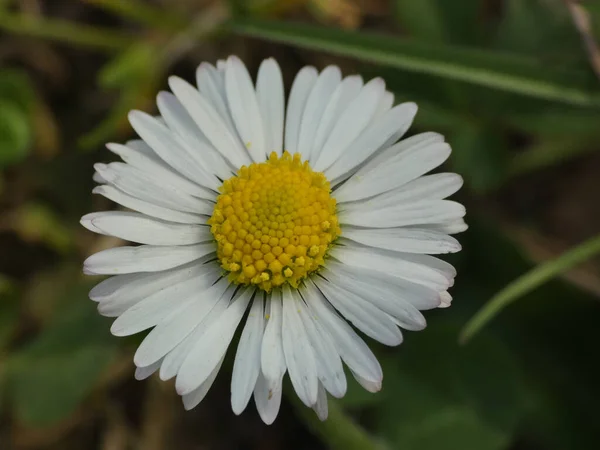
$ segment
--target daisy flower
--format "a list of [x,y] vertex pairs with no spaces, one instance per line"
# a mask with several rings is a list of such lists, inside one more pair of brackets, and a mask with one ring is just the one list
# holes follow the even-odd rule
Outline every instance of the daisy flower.
[[425,175],[446,160],[452,151],[441,135],[429,132],[401,140],[418,110],[414,102],[394,105],[394,97],[379,77],[365,83],[359,75],[343,77],[338,67],[304,67],[295,77],[286,107],[282,74],[275,59],[262,61],[255,84],[241,60],[233,56],[215,66],[202,62],[197,71],[197,88],[177,77],[169,78],[170,91],[157,94],[158,118],[136,110],[129,114],[129,121],[141,139],[106,146],[124,161],[95,165],[96,192],[128,209],[90,213],[80,220],[88,230],[141,244],[110,249],[91,255],[84,263],[85,274],[112,275],[89,292],[102,315],[116,318],[110,331],[120,337],[151,329],[135,353],[136,378],[143,379],[157,371],[163,381],[173,378],[186,410],[195,407],[205,396],[217,376],[237,328],[242,328],[235,356],[231,384],[232,411],[240,415],[252,396],[262,420],[270,425],[278,414],[286,371],[298,397],[322,419],[327,417],[327,394],[342,398],[348,388],[344,367],[367,391],[375,392],[381,389],[383,373],[375,356],[352,326],[385,345],[396,346],[404,340],[401,330],[422,330],[427,325],[421,311],[450,305],[449,289],[457,272],[451,265],[431,255],[459,251],[459,242],[449,235],[466,230],[463,205],[445,199],[462,187],[462,177],[451,173]]

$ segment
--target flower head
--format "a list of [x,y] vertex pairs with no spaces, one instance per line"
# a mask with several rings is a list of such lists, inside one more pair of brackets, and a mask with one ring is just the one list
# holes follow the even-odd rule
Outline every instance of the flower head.
[[422,133],[400,141],[418,111],[415,103],[404,103],[393,107],[394,98],[379,77],[366,83],[358,76],[342,77],[338,67],[330,66],[320,72],[307,66],[296,75],[286,107],[280,66],[271,58],[261,64],[255,85],[240,59],[233,57],[214,66],[204,63],[197,69],[197,89],[179,78],[169,78],[172,93],[162,92],[157,97],[160,118],[133,110],[128,118],[141,139],[106,146],[124,161],[95,165],[95,191],[129,210],[91,213],[81,219],[88,230],[141,244],[110,249],[91,255],[83,265],[87,274],[113,275],[89,292],[102,314],[116,319],[110,331],[121,337],[152,328],[135,353],[136,377],[141,380],[158,371],[163,381],[174,377],[186,410],[194,407],[203,399],[217,375],[238,325],[244,324],[235,357],[231,387],[231,403],[235,414],[243,412],[253,394],[260,417],[271,424],[279,411],[284,374],[288,373],[298,397],[323,419],[328,415],[326,393],[341,398],[347,390],[343,362],[365,390],[379,391],[384,376],[376,357],[348,323],[379,342],[393,346],[402,343],[402,329],[421,330],[426,326],[421,310],[448,306],[455,270],[450,264],[428,255],[455,252],[461,247],[451,235],[465,230],[463,205],[445,199],[462,187],[462,177],[449,173],[425,175],[445,161],[452,150],[439,133]]

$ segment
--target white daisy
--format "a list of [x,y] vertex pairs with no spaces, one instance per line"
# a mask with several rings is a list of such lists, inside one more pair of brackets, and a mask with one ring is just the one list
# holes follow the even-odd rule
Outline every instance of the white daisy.
[[92,213],[82,217],[82,224],[91,231],[142,244],[105,250],[91,256],[83,263],[86,274],[114,275],[96,286],[90,294],[102,315],[116,318],[110,331],[120,337],[152,329],[135,353],[136,377],[142,380],[157,371],[163,380],[174,378],[186,410],[195,407],[205,396],[216,377],[239,323],[244,323],[234,363],[231,387],[232,410],[240,415],[253,395],[260,416],[267,425],[273,422],[280,408],[283,377],[287,371],[298,397],[324,420],[327,416],[327,392],[338,399],[347,392],[343,362],[362,387],[374,393],[381,388],[383,373],[375,356],[347,322],[379,342],[392,346],[402,343],[401,329],[422,330],[426,322],[420,310],[449,306],[451,298],[447,291],[456,273],[451,265],[430,255],[460,251],[460,244],[451,235],[465,230],[463,205],[445,199],[462,187],[462,177],[451,173],[424,175],[447,160],[451,150],[441,134],[425,133],[400,141],[418,111],[415,103],[404,103],[393,107],[394,97],[380,77],[364,83],[360,76],[342,77],[339,67],[329,66],[319,73],[314,67],[303,67],[294,80],[286,110],[282,74],[273,58],[261,63],[255,86],[244,64],[234,56],[213,66],[204,62],[197,70],[197,88],[174,76],[168,80],[173,93],[161,92],[157,98],[160,118],[133,110],[128,118],[141,139],[106,146],[125,161],[95,165],[96,192],[131,210]]

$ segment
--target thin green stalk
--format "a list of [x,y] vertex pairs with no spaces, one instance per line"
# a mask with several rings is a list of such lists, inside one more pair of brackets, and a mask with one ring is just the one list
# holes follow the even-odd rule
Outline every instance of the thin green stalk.
[[328,418],[324,421],[320,421],[312,409],[307,408],[297,397],[294,393],[290,393],[288,397],[295,409],[298,415],[312,432],[317,435],[327,446],[333,450],[384,450],[387,448],[383,443],[376,440],[344,413],[338,402],[329,398],[328,405]]
[[88,3],[108,10],[120,16],[134,20],[142,24],[155,28],[171,32],[179,31],[187,26],[187,21],[182,17],[170,11],[153,6],[145,1],[135,0],[84,0]]
[[463,344],[468,341],[502,310],[510,304],[556,276],[587,260],[600,253],[600,234],[564,253],[556,259],[540,264],[524,275],[515,280],[494,296],[472,317],[463,329],[460,335],[459,342]]
[[264,39],[303,48],[356,58],[362,61],[389,66],[411,72],[428,74],[537,98],[584,106],[600,107],[600,92],[596,89],[591,91],[588,85],[575,81],[586,73],[558,68],[548,69],[536,61],[510,54],[477,50],[446,45],[437,45],[414,40],[360,32],[353,32],[303,24],[242,18],[231,21],[231,30],[237,34]]
[[0,29],[13,33],[65,42],[71,44],[93,47],[109,50],[121,50],[131,44],[135,37],[110,30],[98,28],[83,24],[76,24],[72,22],[55,19],[39,18],[23,14],[0,12]]

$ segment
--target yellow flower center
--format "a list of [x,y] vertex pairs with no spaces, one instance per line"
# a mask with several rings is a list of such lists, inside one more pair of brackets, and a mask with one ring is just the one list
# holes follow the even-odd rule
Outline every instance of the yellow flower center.
[[330,245],[341,233],[336,214],[336,200],[330,196],[330,185],[323,173],[314,173],[307,162],[302,162],[299,153],[292,156],[286,151],[281,158],[272,152],[268,161],[242,167],[237,174],[224,182],[212,215],[208,222],[218,246],[217,253],[222,268],[229,272],[229,281],[238,284],[252,284],[268,292],[274,287],[287,283],[296,288],[301,280],[324,264],[324,258]]

